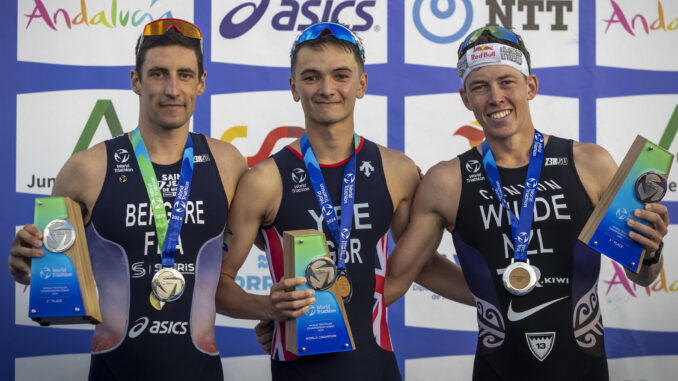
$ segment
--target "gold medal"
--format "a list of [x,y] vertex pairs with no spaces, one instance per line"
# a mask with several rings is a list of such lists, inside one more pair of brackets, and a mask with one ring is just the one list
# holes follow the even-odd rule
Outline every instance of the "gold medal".
[[164,306],[165,302],[162,302],[158,300],[155,296],[153,292],[151,292],[149,296],[149,300],[151,305],[157,310],[160,311]]
[[352,284],[347,272],[344,270],[339,270],[339,274],[336,281],[337,286],[341,296],[342,296],[344,303],[350,302],[352,295]]

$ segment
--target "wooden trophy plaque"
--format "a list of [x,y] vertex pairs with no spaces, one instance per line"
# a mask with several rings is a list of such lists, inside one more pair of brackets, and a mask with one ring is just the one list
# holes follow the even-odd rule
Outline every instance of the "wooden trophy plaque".
[[35,200],[34,224],[43,232],[43,244],[41,248],[45,256],[38,258],[33,258],[31,264],[31,281],[29,307],[29,317],[44,326],[52,324],[74,324],[87,322],[98,324],[102,321],[98,300],[80,206],[71,199],[64,197],[42,197]]
[[307,283],[297,287],[297,291],[314,287],[316,301],[305,314],[295,319],[285,320],[286,341],[285,346],[288,351],[300,356],[315,354],[355,350],[355,345],[343,302],[336,280],[336,267],[330,258],[329,252],[324,234],[316,230],[298,230],[283,232],[284,264],[284,278],[307,277]]
[[674,156],[665,149],[638,135],[590,217],[579,235],[579,240],[595,251],[609,257],[631,271],[638,273],[641,269],[645,253],[644,247],[632,240],[628,234],[631,229],[627,225],[627,219],[632,218],[641,223],[647,224],[646,221],[636,219],[633,214],[635,209],[644,209],[644,203],[659,202],[666,192],[668,175],[670,171]]

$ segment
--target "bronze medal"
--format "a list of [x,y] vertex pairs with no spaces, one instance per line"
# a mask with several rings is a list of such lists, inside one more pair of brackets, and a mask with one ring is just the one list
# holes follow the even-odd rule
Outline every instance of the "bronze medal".
[[506,289],[512,294],[518,296],[528,294],[536,285],[537,278],[533,267],[529,264],[529,260],[526,262],[512,260],[512,263],[504,270],[503,277],[503,282]]

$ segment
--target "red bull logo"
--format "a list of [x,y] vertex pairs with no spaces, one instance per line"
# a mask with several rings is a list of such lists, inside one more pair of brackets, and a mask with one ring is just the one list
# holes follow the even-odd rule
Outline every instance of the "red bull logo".
[[497,53],[490,48],[489,50],[486,50],[478,52],[479,53],[472,52],[470,56],[470,60],[473,61],[481,59],[495,57]]
[[490,46],[486,45],[479,45],[481,46],[476,46],[473,50],[474,53],[478,52],[491,51],[494,49]]

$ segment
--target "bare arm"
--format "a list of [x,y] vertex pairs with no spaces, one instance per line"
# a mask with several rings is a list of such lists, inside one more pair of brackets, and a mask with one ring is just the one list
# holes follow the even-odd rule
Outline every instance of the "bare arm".
[[207,138],[208,145],[215,159],[223,187],[229,203],[229,208],[233,199],[239,180],[248,169],[245,159],[235,147],[229,143],[211,138]]
[[[91,217],[91,212],[102,187],[106,172],[106,149],[104,144],[100,143],[88,150],[74,154],[63,166],[56,178],[52,192],[52,196],[67,196],[81,205],[84,221],[86,224]],[[38,228],[31,224],[27,224],[17,233],[12,242],[12,246],[8,260],[9,272],[16,281],[26,285],[30,283],[30,274],[31,258],[43,256],[42,250],[37,249],[42,246],[42,234]]]
[[270,295],[258,295],[247,293],[235,283],[235,276],[245,260],[257,236],[260,226],[272,223],[278,209],[282,193],[282,186],[276,165],[272,159],[268,159],[243,175],[237,187],[229,213],[227,226],[233,234],[224,256],[216,298],[217,312],[237,318],[282,320],[302,315],[314,301],[313,290],[294,291],[290,292],[286,290],[305,282],[305,278],[296,278],[283,280],[272,287]]
[[393,235],[398,243],[392,253],[387,267],[386,298],[387,304],[392,303],[404,294],[415,279],[425,287],[449,299],[472,305],[474,300],[461,271],[460,267],[436,253],[445,227],[451,231],[454,227],[459,199],[460,183],[458,161],[454,160],[449,162],[440,163],[429,171],[418,188],[409,212],[409,223],[401,236],[403,226],[394,226],[398,223],[407,223],[406,219],[394,220]]
[[[574,143],[574,156],[576,168],[585,189],[594,206],[597,205],[615,173],[617,166],[610,154],[603,148],[591,143]],[[653,258],[663,238],[667,234],[669,222],[668,211],[666,207],[658,204],[647,204],[645,209],[638,209],[634,211],[634,217],[648,221],[649,225],[640,224],[632,219],[627,220],[627,225],[636,231],[629,232],[629,237],[643,246],[646,251],[645,258],[649,259]],[[627,270],[626,274],[629,279],[642,286],[646,286],[652,283],[658,276],[663,266],[663,257],[658,263],[650,266],[643,266],[640,272],[636,274]]]

